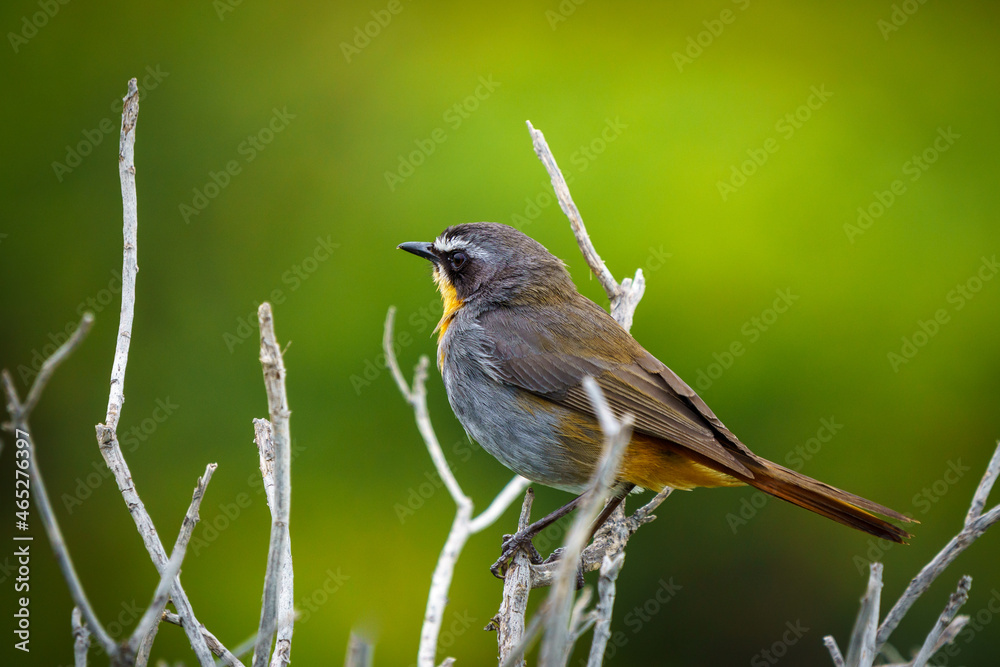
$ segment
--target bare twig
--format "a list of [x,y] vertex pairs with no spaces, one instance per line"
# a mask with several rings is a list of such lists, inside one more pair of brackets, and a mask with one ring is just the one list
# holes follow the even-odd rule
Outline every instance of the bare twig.
[[[503,594],[502,601],[497,615],[492,624],[497,630],[499,662],[504,663],[511,652],[520,642],[523,635],[528,596],[531,584],[531,573],[529,556],[523,549],[519,549],[512,558],[504,579]],[[530,515],[534,497],[533,490],[529,488],[525,495],[518,524],[518,531],[524,531],[530,523]],[[514,663],[516,667],[524,667],[525,662],[523,656]]]
[[[238,657],[252,650],[256,637],[256,633],[234,651],[230,651],[219,641],[217,637],[203,626],[200,626],[208,648],[221,659],[213,664],[217,667],[242,667]],[[185,622],[177,613],[166,611],[162,613],[162,621],[182,628]]]
[[[90,633],[113,660],[119,655],[119,647],[107,632],[96,616],[76,571],[48,495],[39,466],[35,444],[29,423],[30,407],[36,405],[46,384],[56,368],[80,343],[92,325],[93,315],[86,313],[74,334],[45,361],[28,394],[31,404],[21,403],[13,380],[6,368],[2,373],[2,380],[7,400],[7,409],[11,419],[8,428],[14,432],[16,440],[18,467],[22,474],[26,467],[34,503],[71,595]],[[26,459],[19,454],[26,451]]]
[[550,595],[549,614],[545,622],[545,635],[541,646],[540,664],[546,667],[553,667],[563,664],[566,643],[570,640],[568,625],[575,590],[580,557],[590,537],[591,527],[611,493],[625,449],[631,437],[631,417],[627,415],[619,422],[614,416],[596,382],[590,376],[583,379],[583,386],[593,407],[605,437],[605,447],[584,500],[577,508],[572,527],[567,537]]
[[983,509],[986,499],[1000,470],[1000,443],[996,449],[975,494],[963,528],[911,581],[899,599],[886,616],[879,629],[876,642],[876,649],[881,648],[915,602],[955,558],[967,548],[991,526],[1000,520],[1000,503],[984,513]]
[[83,622],[82,615],[79,607],[74,607],[72,614],[72,622],[74,641],[74,663],[75,667],[87,667],[87,660],[91,636],[86,626]]
[[[267,663],[276,627],[279,635],[275,646],[272,667],[287,664],[290,660],[290,645],[294,622],[293,600],[293,582],[289,530],[291,480],[290,476],[291,456],[289,418],[290,414],[285,387],[285,369],[280,348],[276,339],[270,304],[264,302],[258,309],[261,339],[260,357],[268,401],[274,448],[274,483],[271,531],[261,615],[253,661],[254,667],[264,667]],[[262,474],[267,474],[262,467]]]
[[124,99],[120,137],[119,166],[123,206],[123,233],[124,245],[122,279],[122,302],[118,337],[111,377],[111,386],[105,424],[110,430],[116,430],[124,400],[124,383],[133,322],[137,265],[137,205],[134,157],[135,132],[139,107],[139,95],[136,79],[129,79],[127,95]]
[[[199,519],[199,508],[210,479],[217,467],[215,463],[207,464],[204,474],[199,479],[193,494],[191,502],[183,520],[169,562],[161,573],[161,578],[151,603],[139,621],[127,644],[129,652],[143,657],[139,651],[140,642],[144,642],[145,656],[148,660],[148,648],[152,645],[144,639],[153,632],[160,621],[169,596],[169,591],[180,570],[192,533]],[[136,659],[138,667],[145,665],[145,660]]]
[[88,311],[83,315],[76,329],[67,341],[62,345],[49,357],[43,363],[27,395],[22,408],[25,415],[30,415],[37,403],[45,386],[56,369],[74,350],[88,333],[94,322],[94,314]]
[[536,153],[548,172],[556,195],[562,209],[569,220],[583,255],[592,272],[597,276],[609,298],[611,305],[611,314],[626,330],[630,329],[635,309],[642,297],[645,287],[645,282],[641,268],[637,269],[634,279],[626,278],[618,285],[612,274],[598,254],[587,232],[579,212],[570,194],[567,184],[541,131],[535,129],[530,122],[526,121]]
[[[118,440],[116,430],[124,400],[124,381],[134,316],[137,263],[136,243],[137,235],[137,208],[135,192],[134,135],[138,110],[138,92],[135,79],[130,79],[128,94],[124,99],[119,161],[123,198],[123,236],[124,240],[121,314],[118,338],[112,371],[108,407],[105,423],[96,425],[96,434],[101,454],[114,477],[127,507],[155,567],[161,575],[169,559],[150,516],[137,492]],[[208,667],[214,664],[201,625],[197,620],[190,602],[180,583],[176,577],[170,595],[179,614],[184,620],[182,626],[202,667]]]
[[543,621],[547,618],[550,612],[550,599],[546,598],[540,606],[528,624],[521,638],[521,641],[512,648],[505,659],[500,663],[500,667],[513,667],[523,660],[523,656],[530,651],[541,635],[544,625]]
[[835,667],[847,667],[843,656],[835,638],[831,634],[823,637],[824,644],[828,650],[830,654]]
[[[254,419],[255,441],[258,447],[261,472],[268,505],[274,518],[277,512],[275,494],[276,487],[274,470],[275,462],[275,447],[272,435],[273,428],[270,422],[264,419]],[[272,666],[277,667],[283,659],[286,663],[290,658],[290,648],[293,626],[280,620],[294,615],[293,586],[279,586],[277,616],[279,620],[276,649],[272,655]],[[282,563],[282,580],[293,583],[293,576],[289,534],[285,542],[285,553]]]
[[607,643],[611,636],[610,623],[616,592],[616,580],[623,565],[625,556],[624,551],[620,551],[613,557],[605,555],[601,568],[598,583],[598,601],[595,611],[594,637],[588,659],[588,667],[598,667],[602,665]]
[[875,640],[880,612],[880,598],[882,586],[882,578],[883,564],[875,562],[870,564],[870,576],[867,590],[861,601],[861,606],[852,633],[847,656],[847,666],[852,667],[872,667],[877,653]]
[[374,647],[370,640],[363,636],[352,631],[350,635],[345,661],[345,667],[372,667],[374,655]]
[[407,382],[399,366],[392,344],[395,307],[390,307],[387,313],[384,331],[383,346],[389,368],[397,385],[407,402],[412,407],[419,430],[437,471],[456,505],[456,514],[432,576],[418,650],[418,667],[433,667],[436,663],[436,647],[455,566],[465,544],[470,536],[487,528],[504,512],[526,486],[528,482],[518,477],[513,478],[482,514],[473,518],[473,502],[464,492],[450,469],[430,420],[426,399],[426,381],[429,362],[426,356],[421,357],[415,370],[412,388]]
[[965,520],[965,526],[968,526],[982,515],[989,495],[1000,473],[1000,441],[994,452],[975,493]]
[[567,665],[577,640],[593,626],[595,619],[594,613],[586,611],[592,596],[592,589],[588,587],[582,590],[575,600],[569,618],[567,641],[563,647],[563,654],[558,664]]
[[923,645],[912,663],[912,667],[924,667],[937,651],[943,646],[942,637],[947,633],[953,622],[959,609],[964,605],[968,598],[968,594],[972,581],[971,577],[966,575],[961,578],[956,591],[950,596],[949,601],[932,630],[927,636]]

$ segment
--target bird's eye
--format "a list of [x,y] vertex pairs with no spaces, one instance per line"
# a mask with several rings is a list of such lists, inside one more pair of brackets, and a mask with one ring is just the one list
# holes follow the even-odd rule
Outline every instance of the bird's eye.
[[452,254],[449,259],[451,267],[455,272],[461,270],[468,260],[467,255],[463,252],[459,251]]

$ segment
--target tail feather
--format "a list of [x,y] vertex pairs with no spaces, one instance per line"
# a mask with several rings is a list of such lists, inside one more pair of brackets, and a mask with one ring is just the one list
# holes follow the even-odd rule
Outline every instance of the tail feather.
[[901,543],[912,535],[899,527],[874,515],[876,513],[898,521],[911,522],[916,521],[882,505],[816,480],[769,461],[758,458],[751,467],[755,478],[744,480],[759,490],[853,528],[863,531],[879,538]]

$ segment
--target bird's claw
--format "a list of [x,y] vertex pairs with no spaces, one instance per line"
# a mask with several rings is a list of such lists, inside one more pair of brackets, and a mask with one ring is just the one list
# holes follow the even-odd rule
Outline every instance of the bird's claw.
[[503,537],[501,555],[490,569],[493,575],[500,579],[504,579],[510,562],[518,550],[524,550],[533,564],[540,564],[544,561],[541,555],[534,546],[532,542],[534,535],[526,532],[519,532],[512,535],[506,533]]

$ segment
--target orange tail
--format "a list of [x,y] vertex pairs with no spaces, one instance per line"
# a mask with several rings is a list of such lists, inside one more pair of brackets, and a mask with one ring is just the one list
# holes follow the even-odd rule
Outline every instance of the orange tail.
[[853,528],[863,531],[879,538],[901,543],[912,535],[898,527],[874,515],[873,512],[898,521],[911,522],[916,521],[889,508],[864,498],[844,491],[758,457],[750,466],[755,477],[745,481],[759,490]]

